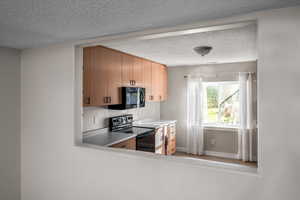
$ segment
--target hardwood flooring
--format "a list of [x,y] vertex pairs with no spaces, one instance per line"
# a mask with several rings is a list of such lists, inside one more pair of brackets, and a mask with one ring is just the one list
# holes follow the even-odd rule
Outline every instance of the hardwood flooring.
[[229,163],[233,164],[237,164],[252,167],[257,167],[257,162],[245,162],[240,160],[225,158],[218,157],[205,155],[195,155],[182,152],[177,152],[172,156],[184,157],[188,157],[200,159],[215,161]]

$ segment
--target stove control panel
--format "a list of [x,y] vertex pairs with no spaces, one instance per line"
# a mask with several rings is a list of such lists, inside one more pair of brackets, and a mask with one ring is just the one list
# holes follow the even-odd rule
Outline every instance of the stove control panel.
[[129,115],[125,115],[113,117],[109,118],[109,126],[110,130],[117,130],[119,129],[132,127],[133,117],[133,115],[131,114],[127,114]]

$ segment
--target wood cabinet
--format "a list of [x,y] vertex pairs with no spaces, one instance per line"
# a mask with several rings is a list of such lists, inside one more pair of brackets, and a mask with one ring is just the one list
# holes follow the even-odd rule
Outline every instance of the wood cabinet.
[[133,82],[132,83],[133,77],[133,65],[134,61],[133,57],[127,54],[122,54],[122,73],[121,71],[122,77],[122,85],[125,86],[131,86]]
[[166,149],[165,151],[166,155],[171,155],[175,153],[176,151],[176,128],[175,124],[170,124],[172,125],[167,126],[167,133],[165,141],[166,139]]
[[142,59],[138,57],[134,57],[133,70],[133,76],[134,86],[139,87],[144,87],[144,82],[143,65],[143,59]]
[[151,100],[154,101],[160,101],[160,86],[161,88],[160,83],[161,83],[160,78],[161,80],[160,73],[160,65],[156,63],[152,63],[152,96]]
[[162,80],[161,93],[161,101],[163,101],[167,100],[168,88],[168,75],[167,68],[168,67],[164,66],[163,65],[161,73],[162,75],[161,82]]
[[126,54],[122,54],[122,85],[125,86],[143,87],[144,86],[143,67],[143,63],[141,58],[136,57]]
[[153,62],[152,65],[152,101],[163,101],[167,99],[167,71],[166,66],[156,63]]
[[96,55],[95,52],[96,49],[95,48],[87,47],[89,48],[84,48],[83,53],[83,106],[90,106],[93,102],[94,104],[94,98],[92,98],[92,96],[94,88],[93,79],[94,81],[93,72],[95,63],[95,59],[94,59]]
[[136,150],[136,138],[132,138],[132,139],[127,140],[113,145],[109,147],[120,148],[127,149]]
[[83,106],[101,106],[112,105],[121,103],[121,87],[146,87],[146,101],[164,101],[167,97],[167,69],[164,65],[131,55],[115,50],[101,46],[97,46],[93,47],[87,47],[83,49]]
[[146,101],[152,101],[153,97],[152,92],[152,62],[147,60],[143,60],[142,62],[143,66],[144,85],[146,92]]
[[83,102],[84,106],[100,106],[117,104],[121,104],[121,99],[120,88],[122,85],[122,56],[120,53],[104,47],[98,46],[96,47],[88,47],[83,49],[83,67],[84,71],[83,80]]

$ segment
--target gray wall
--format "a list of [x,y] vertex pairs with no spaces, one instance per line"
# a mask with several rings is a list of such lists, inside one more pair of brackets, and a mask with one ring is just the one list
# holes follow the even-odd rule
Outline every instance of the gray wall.
[[20,52],[14,49],[0,48],[0,95],[1,93],[0,102],[0,200],[16,200],[20,199]]
[[[243,71],[250,72],[256,72],[257,68],[257,64],[256,61],[253,62],[233,63],[225,64],[203,65],[195,66],[168,67],[168,97],[167,101],[161,103],[161,119],[172,119],[177,120],[177,146],[179,151],[185,151],[186,145],[186,80],[184,76],[189,74],[193,75],[194,74],[202,75],[206,81],[228,81],[237,80],[238,75],[230,72],[239,72]],[[235,154],[237,153],[237,131],[233,129],[229,130],[214,129],[204,129],[204,145],[205,151],[221,152]],[[254,92],[254,99],[256,99],[256,92]],[[256,105],[256,100],[253,104]],[[213,76],[217,75],[217,77]]]
[[134,120],[151,119],[155,120],[159,120],[160,118],[160,103],[158,102],[146,102],[146,106],[142,108],[131,109],[123,110],[111,110],[106,108],[108,107],[84,107],[83,110],[83,131],[91,130],[96,129],[108,127],[108,119],[109,117],[121,115],[126,114],[133,114]]
[[[227,22],[254,19],[258,19],[258,46],[259,50],[258,75],[258,98],[259,146],[260,150],[259,163],[259,174],[256,175],[194,164],[180,163],[167,159],[156,159],[113,152],[74,146],[74,48],[73,44],[64,44],[38,49],[29,49],[22,52],[21,61],[22,92],[21,105],[21,138],[22,200],[80,200],[84,199],[93,200],[103,199],[108,200],[138,200],[167,199],[180,200],[185,199],[194,200],[198,199],[221,200],[263,200],[267,199],[278,200],[286,199],[291,200],[299,199],[300,169],[300,139],[298,122],[300,109],[299,105],[300,97],[297,92],[300,82],[299,54],[300,48],[299,34],[300,30],[300,7],[268,11],[228,19]],[[222,20],[215,23],[223,23],[227,21]]]

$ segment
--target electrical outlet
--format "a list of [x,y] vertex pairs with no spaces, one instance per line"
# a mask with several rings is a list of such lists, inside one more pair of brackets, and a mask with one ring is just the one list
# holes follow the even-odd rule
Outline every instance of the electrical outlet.
[[96,122],[96,116],[93,116],[92,121],[92,122],[95,126]]
[[214,146],[216,145],[216,140],[215,139],[211,139],[210,142],[211,145]]

